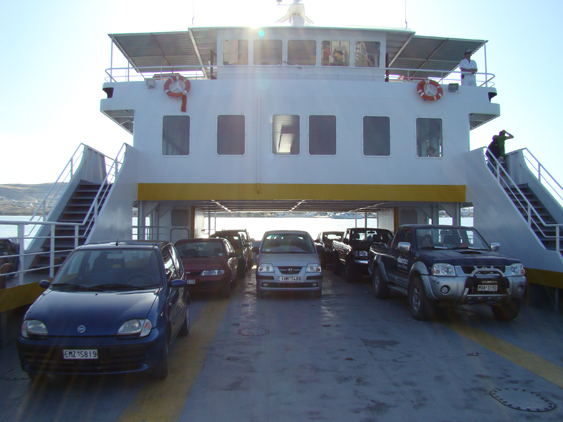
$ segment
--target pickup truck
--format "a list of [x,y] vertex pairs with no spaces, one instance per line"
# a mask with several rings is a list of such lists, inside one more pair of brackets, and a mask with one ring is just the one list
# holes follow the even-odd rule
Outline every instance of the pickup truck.
[[338,276],[343,268],[346,276],[346,281],[349,283],[356,281],[359,277],[368,274],[368,262],[370,246],[374,243],[387,243],[393,238],[393,234],[389,230],[376,228],[347,228],[341,240],[333,240],[332,244],[333,252],[333,273]]
[[331,264],[333,256],[333,249],[332,244],[334,240],[341,240],[344,233],[343,231],[328,231],[319,233],[317,237],[314,241],[318,252],[321,263],[321,268],[326,268],[327,264]]
[[517,317],[526,286],[525,268],[519,260],[497,253],[501,245],[492,243],[491,247],[473,227],[429,225],[405,225],[400,227],[390,246],[379,244],[370,246],[369,261],[375,298],[387,300],[392,290],[407,296],[412,316],[419,321],[432,319],[436,305],[489,305],[495,317],[501,320],[511,320]]

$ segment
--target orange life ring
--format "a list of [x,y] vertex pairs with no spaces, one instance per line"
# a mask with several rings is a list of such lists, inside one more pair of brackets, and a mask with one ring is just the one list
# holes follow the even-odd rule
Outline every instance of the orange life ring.
[[187,94],[190,90],[191,85],[189,80],[184,77],[180,75],[173,75],[165,81],[164,89],[166,93],[169,97],[173,97],[177,98],[182,97],[182,104],[181,111],[186,112]]
[[417,86],[417,92],[423,99],[433,101],[437,100],[441,98],[443,94],[443,90],[440,85],[436,82],[432,80],[421,80]]

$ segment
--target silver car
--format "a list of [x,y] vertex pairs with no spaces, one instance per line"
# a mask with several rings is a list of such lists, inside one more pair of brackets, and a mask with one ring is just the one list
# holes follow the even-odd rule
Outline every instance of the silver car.
[[254,248],[255,255],[258,255],[256,274],[256,286],[257,296],[262,297],[266,291],[301,291],[312,292],[315,297],[321,297],[323,276],[319,258],[316,247],[309,233],[301,231],[276,230],[278,231],[269,231],[264,234],[260,247]]

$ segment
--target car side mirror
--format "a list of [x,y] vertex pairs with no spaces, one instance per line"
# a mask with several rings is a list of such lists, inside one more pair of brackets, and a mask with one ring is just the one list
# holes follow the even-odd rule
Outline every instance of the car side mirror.
[[401,252],[409,252],[411,248],[411,244],[408,242],[399,242],[398,245],[398,250]]
[[259,247],[253,247],[252,249],[253,253],[258,254],[259,254]]
[[348,238],[344,238],[342,242],[347,245],[349,244],[349,242]]
[[491,250],[494,252],[498,252],[500,249],[500,243],[491,243]]
[[44,279],[46,280],[42,280],[38,283],[41,288],[46,289],[49,287],[52,281],[53,280]]
[[168,285],[173,288],[177,288],[186,287],[187,285],[186,281],[182,279],[176,279],[171,281],[170,282],[169,280]]

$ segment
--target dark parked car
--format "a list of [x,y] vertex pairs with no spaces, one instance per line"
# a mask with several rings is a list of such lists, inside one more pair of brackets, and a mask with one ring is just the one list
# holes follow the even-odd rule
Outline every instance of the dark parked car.
[[344,233],[343,231],[328,231],[319,233],[315,241],[315,242],[321,263],[322,268],[326,268],[327,264],[331,264],[333,260],[333,248],[332,244],[334,240],[340,241]]
[[188,287],[190,291],[220,291],[225,298],[230,297],[232,288],[236,285],[237,279],[238,260],[236,251],[228,240],[221,238],[200,238],[196,239],[185,239],[178,241],[175,245],[182,261],[186,272]]
[[239,262],[238,267],[239,275],[244,276],[248,270],[252,268],[253,264],[253,255],[251,239],[248,236],[247,230],[222,230],[214,233],[210,238],[223,238],[228,240],[236,251]]
[[32,305],[25,315],[17,345],[22,369],[34,378],[39,374],[104,374],[148,371],[154,378],[165,378],[168,373],[168,351],[177,336],[187,336],[189,332],[189,297],[183,266],[173,245],[167,242],[113,242],[100,244],[91,244],[79,247],[68,257],[52,282],[46,280],[39,282],[46,290]]

